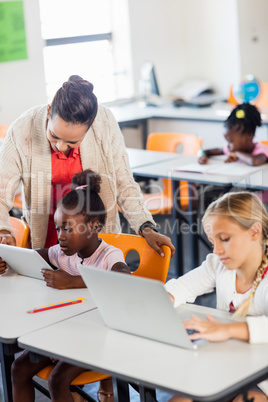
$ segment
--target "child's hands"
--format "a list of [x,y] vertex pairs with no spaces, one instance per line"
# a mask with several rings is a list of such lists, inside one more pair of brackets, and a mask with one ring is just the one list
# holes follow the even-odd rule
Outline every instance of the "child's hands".
[[199,332],[189,335],[189,339],[205,339],[209,341],[223,341],[229,339],[230,337],[229,329],[228,324],[222,323],[214,318],[209,314],[207,314],[207,321],[202,319],[197,316],[192,316],[190,320],[184,321],[184,327],[187,329],[193,329]]
[[0,243],[5,244],[16,246],[16,241],[14,237],[10,233],[5,230],[1,231],[0,232]]
[[1,258],[0,259],[0,275],[4,274],[8,268],[8,264]]
[[61,269],[56,270],[54,271],[47,269],[42,269],[41,271],[44,277],[47,286],[50,287],[58,289],[63,289],[80,288],[85,287],[85,285],[81,277],[82,276],[74,276]]
[[207,164],[209,159],[207,156],[203,155],[204,156],[200,156],[198,159],[199,164]]
[[225,163],[229,163],[234,162],[238,160],[238,158],[235,152],[230,152],[228,155],[227,160],[226,158]]

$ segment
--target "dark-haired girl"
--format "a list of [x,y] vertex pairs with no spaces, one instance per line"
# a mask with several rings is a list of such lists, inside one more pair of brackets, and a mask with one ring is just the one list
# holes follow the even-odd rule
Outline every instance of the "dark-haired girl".
[[[99,195],[101,180],[100,176],[89,169],[75,175],[73,179],[73,189],[65,195],[58,205],[55,215],[55,224],[58,236],[59,244],[46,249],[37,250],[51,264],[58,269],[54,271],[42,270],[47,286],[61,289],[86,287],[77,268],[78,264],[94,266],[98,269],[111,270],[130,273],[129,267],[125,264],[122,251],[106,243],[98,237],[98,233],[106,221],[106,211],[103,203]],[[21,394],[24,402],[34,401],[34,389],[32,381],[32,377],[43,368],[52,363],[48,357],[37,363],[31,362],[29,352],[25,351],[14,362],[12,368],[12,375],[13,397],[14,402],[21,401]],[[49,390],[53,401],[74,401],[73,396],[70,390],[70,383],[85,369],[72,365],[57,361],[48,382]],[[101,381],[97,399],[102,402],[113,402],[112,379]]]
[[258,166],[267,162],[268,158],[268,146],[257,142],[253,142],[254,135],[257,127],[261,126],[261,117],[260,113],[256,107],[248,103],[244,103],[235,107],[223,125],[226,130],[224,137],[228,144],[223,148],[208,149],[204,151],[205,155],[202,155],[199,159],[199,164],[206,164],[210,156],[214,156],[226,154],[227,158],[224,162],[229,162],[240,161],[253,166]]
[[[155,224],[151,215],[145,206],[139,185],[134,181],[130,168],[122,134],[111,112],[105,107],[98,104],[97,99],[93,92],[93,85],[79,76],[71,76],[56,93],[51,105],[37,106],[21,115],[10,127],[0,152],[0,240],[7,234],[13,234],[9,224],[9,212],[13,206],[15,192],[21,183],[23,184],[23,217],[30,227],[31,239],[29,247],[36,248],[49,247],[57,243],[57,235],[54,224],[54,213],[57,205],[62,197],[69,189],[72,178],[75,174],[87,169],[92,169],[100,175],[102,180],[100,194],[107,212],[107,219],[103,231],[108,232],[120,232],[120,224],[117,203],[135,232],[139,233],[140,228],[147,241],[158,253],[162,255],[161,245],[166,244],[171,248],[173,254],[175,250],[169,238],[160,234],[155,231]],[[6,243],[15,244],[15,237],[6,235]]]

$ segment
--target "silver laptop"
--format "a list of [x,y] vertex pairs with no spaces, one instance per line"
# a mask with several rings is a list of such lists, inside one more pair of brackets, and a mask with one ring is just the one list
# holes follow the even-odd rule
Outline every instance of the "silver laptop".
[[140,336],[165,343],[189,349],[195,349],[208,342],[202,339],[194,342],[189,339],[188,334],[183,325],[182,321],[191,317],[196,311],[192,312],[188,309],[180,315],[174,307],[162,283],[158,281],[120,273],[101,270],[88,266],[78,265],[78,268],[84,281],[88,288],[93,299],[96,304],[105,323],[108,327],[128,333]]
[[38,279],[44,279],[42,273],[40,272],[42,268],[48,269],[52,270],[52,268],[42,257],[36,250],[18,247],[13,246],[4,244],[0,244],[0,256],[3,260],[7,262],[10,267],[17,273],[21,275],[32,277]]

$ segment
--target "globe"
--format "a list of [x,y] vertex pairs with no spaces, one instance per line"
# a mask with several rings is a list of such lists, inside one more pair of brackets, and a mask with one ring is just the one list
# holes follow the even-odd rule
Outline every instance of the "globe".
[[257,80],[251,75],[247,75],[237,84],[233,86],[233,90],[232,90],[234,98],[235,98],[238,103],[243,103],[248,102],[246,103],[254,102],[258,97],[260,93],[260,86]]

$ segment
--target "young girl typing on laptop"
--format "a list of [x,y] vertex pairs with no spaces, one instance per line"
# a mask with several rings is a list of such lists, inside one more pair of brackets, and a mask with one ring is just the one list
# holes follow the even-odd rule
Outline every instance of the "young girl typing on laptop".
[[[48,249],[41,249],[37,251],[51,264],[58,269],[56,271],[42,270],[47,286],[61,289],[86,287],[77,268],[78,264],[94,266],[98,269],[110,270],[130,273],[129,267],[125,263],[122,251],[106,243],[98,237],[98,233],[105,224],[106,214],[104,205],[99,195],[101,179],[99,175],[88,169],[74,176],[72,182],[74,188],[64,196],[58,205],[54,218],[58,236],[58,244]],[[34,401],[35,395],[31,378],[43,368],[51,364],[51,359],[45,358],[36,364],[31,361],[27,350],[13,362],[12,369],[13,401],[20,401],[23,394],[23,402]],[[73,397],[70,391],[70,382],[81,373],[86,370],[60,361],[56,361],[54,370],[50,376],[48,383],[49,390],[53,401],[73,401]],[[113,402],[112,379],[101,381],[97,399],[102,402]]]
[[[234,316],[247,316],[245,322],[222,323],[208,315],[207,321],[195,316],[184,323],[186,329],[195,329],[197,333],[190,335],[191,340],[203,338],[212,341],[223,341],[231,338],[235,338],[255,343],[268,343],[268,214],[262,203],[256,194],[247,192],[232,192],[227,194],[210,204],[204,215],[202,223],[207,236],[213,247],[213,253],[208,255],[202,265],[179,278],[168,281],[165,286],[176,307],[187,302],[194,302],[196,297],[216,288],[217,308],[234,313]],[[248,396],[256,402],[262,402],[267,401],[268,389],[268,381],[265,381],[250,389]],[[189,401],[187,398],[174,397],[169,401]],[[237,402],[244,400],[239,394],[233,401]]]

